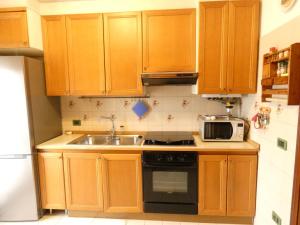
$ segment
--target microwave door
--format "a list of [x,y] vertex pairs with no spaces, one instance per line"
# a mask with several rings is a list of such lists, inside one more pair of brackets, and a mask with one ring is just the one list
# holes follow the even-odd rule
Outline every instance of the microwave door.
[[228,122],[206,122],[205,125],[204,132],[205,130],[204,138],[207,140],[229,140],[232,138],[233,134],[233,128],[232,123]]

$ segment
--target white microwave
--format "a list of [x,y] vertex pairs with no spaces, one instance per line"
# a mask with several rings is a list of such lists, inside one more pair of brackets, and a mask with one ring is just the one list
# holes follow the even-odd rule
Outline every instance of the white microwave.
[[225,116],[201,116],[200,131],[201,139],[204,141],[220,141],[237,142],[241,142],[244,140],[244,136],[245,124],[243,120],[238,118],[231,117]]

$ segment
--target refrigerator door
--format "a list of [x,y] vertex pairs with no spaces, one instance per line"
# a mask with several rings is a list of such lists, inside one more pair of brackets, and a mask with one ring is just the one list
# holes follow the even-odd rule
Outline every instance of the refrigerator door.
[[32,155],[0,155],[0,218],[0,222],[5,221],[29,221],[38,220],[38,212],[37,207],[35,179],[34,179]]
[[31,154],[31,142],[30,137],[29,114],[27,105],[26,90],[24,72],[24,57],[18,56],[0,56],[0,102],[1,106],[0,115],[1,120],[0,125],[1,126],[0,133],[1,146],[0,151],[0,155],[15,154]]

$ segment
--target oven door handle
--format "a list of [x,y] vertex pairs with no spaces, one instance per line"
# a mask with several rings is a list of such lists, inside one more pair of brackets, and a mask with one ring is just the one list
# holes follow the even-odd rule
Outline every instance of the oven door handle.
[[195,169],[197,168],[197,164],[184,164],[186,165],[178,164],[166,164],[168,165],[164,164],[165,165],[157,164],[147,164],[143,163],[143,168],[154,168],[158,169],[161,168],[177,170],[180,168],[181,169]]

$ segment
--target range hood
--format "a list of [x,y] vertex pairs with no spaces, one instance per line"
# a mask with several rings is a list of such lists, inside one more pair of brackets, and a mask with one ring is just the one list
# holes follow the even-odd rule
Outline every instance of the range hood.
[[192,72],[166,72],[164,73],[142,73],[141,76],[142,80],[142,84],[145,86],[151,86],[170,85],[192,85],[196,84],[198,77],[198,73]]

